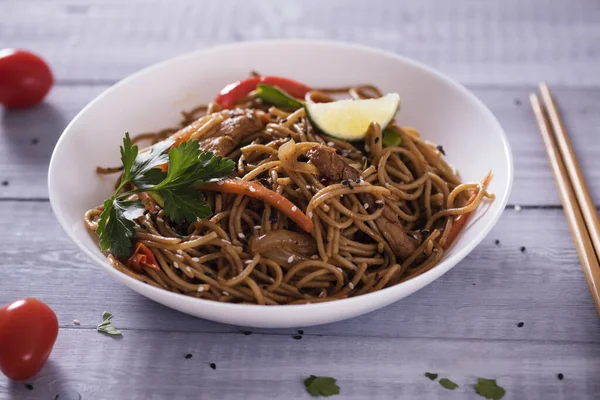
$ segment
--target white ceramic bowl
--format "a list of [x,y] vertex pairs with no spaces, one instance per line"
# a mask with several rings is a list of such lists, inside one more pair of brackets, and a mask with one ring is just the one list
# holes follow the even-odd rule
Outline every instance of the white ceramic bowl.
[[[256,327],[285,327],[308,326],[338,321],[360,315],[382,307],[405,297],[434,281],[457,264],[478,245],[498,220],[507,202],[513,180],[513,163],[508,141],[499,123],[488,109],[471,93],[458,83],[425,65],[397,55],[359,46],[334,42],[285,40],[233,44],[190,53],[145,69],[123,80],[104,92],[83,109],[66,128],[56,146],[49,167],[49,191],[51,204],[58,220],[73,242],[107,273],[138,293],[176,310],[214,321]],[[93,237],[84,226],[82,219],[86,210],[99,204],[111,194],[114,177],[100,177],[94,172],[97,165],[119,165],[119,146],[126,130],[133,134],[175,125],[179,120],[181,111],[211,100],[224,85],[247,76],[250,70],[293,78],[315,87],[331,87],[365,83],[375,84],[385,92],[398,92],[402,98],[401,110],[397,119],[401,125],[415,126],[425,138],[444,146],[449,161],[459,170],[464,181],[480,181],[491,168],[495,173],[489,189],[498,197],[486,210],[480,209],[437,267],[407,282],[373,293],[353,298],[318,304],[282,306],[267,306],[227,304],[188,297],[161,290],[132,279],[109,266]]]

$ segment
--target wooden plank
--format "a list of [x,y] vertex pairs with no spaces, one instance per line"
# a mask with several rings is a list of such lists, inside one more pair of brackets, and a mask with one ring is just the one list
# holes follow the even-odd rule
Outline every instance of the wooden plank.
[[[595,400],[600,389],[600,345],[582,343],[427,339],[390,339],[351,337],[306,336],[301,340],[275,335],[204,334],[177,332],[125,331],[122,340],[108,337],[89,329],[61,329],[51,360],[38,376],[29,382],[34,387],[30,392],[23,383],[10,383],[0,376],[0,397],[52,400],[57,394],[78,393],[85,399],[163,399],[167,398],[196,399],[309,399],[302,382],[311,375],[336,377],[343,399],[479,399],[472,386],[479,377],[494,378],[507,390],[506,399],[550,400],[563,399]],[[459,389],[450,392],[423,376],[426,371],[436,372],[458,383]],[[559,372],[565,376],[563,380],[556,379]],[[186,359],[185,354],[193,354],[192,358]],[[210,368],[210,363],[215,363],[216,369]]]
[[[457,267],[429,286],[409,297],[378,311],[348,321],[304,329],[309,334],[335,336],[409,337],[571,341],[600,343],[600,327],[562,210],[506,210],[499,224],[485,241]],[[112,280],[72,245],[54,220],[47,202],[9,202],[5,201],[0,208],[0,220],[12,222],[0,227],[0,268],[3,284],[0,293],[0,304],[27,296],[40,297],[56,310],[61,326],[72,327],[75,318],[85,327],[92,328],[98,324],[103,310],[115,313],[115,324],[121,328],[155,331],[241,332],[244,328],[212,323],[169,310],[129,290]],[[293,335],[295,330],[267,330],[253,329],[253,331]],[[519,322],[526,323],[522,328],[516,327]],[[493,243],[497,238],[501,241],[500,246]],[[520,251],[520,246],[527,246],[524,253]]]
[[[57,86],[52,92],[47,102],[33,109],[7,112],[0,116],[0,181],[7,181],[9,186],[0,186],[0,198],[44,198],[48,197],[46,180],[48,163],[55,142],[66,125],[91,99],[104,90],[107,86]],[[527,99],[530,87],[472,87],[473,92],[484,101],[501,122],[509,137],[515,157],[515,183],[510,203],[525,205],[559,205],[560,203],[551,172]],[[600,89],[569,89],[557,87],[554,92],[564,115],[567,126],[571,133],[573,144],[589,183],[591,193],[600,205],[600,160],[597,156],[600,152],[600,143],[597,139],[597,128],[600,124]],[[100,126],[95,134],[103,134]],[[32,145],[34,139],[39,141]]]
[[234,0],[223,2],[178,1],[176,6],[165,0],[132,0],[125,3],[119,0],[87,0],[74,3],[70,0],[48,1],[5,0],[2,7],[5,17],[0,25],[1,43],[16,47],[28,48],[41,53],[51,63],[59,80],[115,81],[145,66],[194,49],[237,41],[282,38],[333,39],[358,43],[390,50],[428,63],[467,84],[530,84],[542,78],[553,84],[593,86],[600,84],[597,67],[600,62],[600,7],[597,2],[584,0],[536,1],[507,0],[494,2],[415,0],[398,2],[349,0],[327,1],[311,0],[290,4],[274,0]]

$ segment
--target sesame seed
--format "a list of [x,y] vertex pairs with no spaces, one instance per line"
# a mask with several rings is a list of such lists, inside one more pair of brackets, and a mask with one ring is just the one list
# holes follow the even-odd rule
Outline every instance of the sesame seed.
[[557,377],[559,380],[563,380],[564,379],[564,375],[561,373],[560,372],[557,376]]
[[316,254],[313,254],[310,258],[313,260],[316,260],[320,257]]
[[292,212],[294,212],[298,210],[297,206],[293,206],[291,209]]
[[522,209],[520,205],[515,205],[514,209],[515,209],[516,212],[520,212]]
[[351,282],[349,282],[348,286],[352,291],[354,288],[354,284]]
[[192,354],[186,354],[185,359],[189,359],[192,358]]
[[238,232],[238,237],[242,239],[246,238],[245,234],[241,232],[239,234]]
[[432,251],[437,253],[439,251],[438,248],[434,248]]
[[288,263],[292,263],[294,260],[295,256],[293,255],[291,255],[287,260]]
[[348,185],[349,189],[353,190],[354,188],[354,187],[351,182],[348,182]]
[[242,331],[243,334],[247,336],[252,334],[252,331],[249,331],[245,330],[247,331]]
[[516,325],[520,328],[524,326],[524,322],[520,322]]
[[335,143],[334,143],[330,141],[331,142],[327,142],[327,145],[331,147],[334,147],[335,145]]
[[374,142],[376,144],[379,142],[380,138],[379,137],[375,137]]
[[323,291],[321,291],[318,296],[320,298],[326,297],[325,296],[325,292]]
[[301,340],[302,338],[302,336],[300,335],[293,335],[292,338],[296,340]]
[[222,294],[226,296],[227,296],[231,295],[226,291],[222,291]]
[[356,178],[355,183],[362,183],[363,181],[364,180],[360,177],[358,178]]
[[194,262],[198,262],[201,260],[197,257],[193,257],[191,260]]
[[283,118],[285,119],[282,119],[281,123],[285,123],[289,120],[287,118]]
[[311,189],[311,185],[306,185],[306,187],[305,185],[306,189],[310,190]]
[[424,229],[421,231],[422,235],[427,236],[431,233],[430,232],[428,229]]
[[218,181],[217,182],[218,185],[223,185],[224,183],[224,181],[222,180],[220,180]]
[[78,319],[74,319],[73,322],[74,325],[80,325],[80,321]]
[[250,260],[246,260],[245,263],[246,264],[251,264],[252,263],[252,259],[248,259]]
[[343,273],[343,270],[339,267],[335,267],[342,273]]
[[177,254],[182,255],[183,253],[184,252],[180,249],[179,248],[176,252]]
[[523,245],[520,249],[520,250],[523,254],[526,250],[526,247],[524,246]]
[[230,245],[232,244],[231,241],[224,239],[222,239],[223,242]]
[[383,204],[385,202],[382,200],[376,200],[375,202],[379,204]]
[[377,203],[376,206],[377,209],[380,209],[384,207],[384,204],[380,203]]
[[33,390],[34,387],[32,387],[34,386],[28,383],[26,383],[25,386],[28,390]]
[[364,207],[366,211],[369,207],[369,204],[368,203],[364,203]]
[[437,145],[439,146],[436,146],[436,148],[441,154],[445,156],[446,154],[444,149],[441,145]]
[[500,240],[496,239],[494,243],[496,244],[494,245],[499,245],[500,244]]
[[176,269],[180,269],[179,264],[176,262],[173,263],[173,264]]
[[187,272],[191,274],[192,273],[192,269],[188,266],[187,265],[185,269],[186,271]]
[[307,216],[310,218],[314,217],[313,216],[313,212],[311,211],[309,212],[308,212]]
[[199,285],[197,289],[197,292],[203,292],[205,289],[206,288],[202,285]]
[[252,193],[256,192],[256,190],[253,186],[250,186],[250,190],[249,188],[250,192],[252,192]]
[[214,363],[210,363],[210,367],[214,370],[216,370],[216,364]]
[[345,186],[349,185],[350,181],[348,180],[344,180],[340,182],[342,183],[340,184],[347,185]]

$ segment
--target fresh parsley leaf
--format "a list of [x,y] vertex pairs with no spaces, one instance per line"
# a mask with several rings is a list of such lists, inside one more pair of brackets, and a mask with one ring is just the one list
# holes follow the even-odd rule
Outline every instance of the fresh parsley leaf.
[[128,131],[123,140],[123,144],[120,148],[121,156],[121,160],[123,164],[123,174],[121,178],[121,182],[125,182],[130,180],[130,176],[132,172],[132,168],[138,154],[138,147],[132,143]]
[[135,186],[142,189],[148,189],[153,187],[164,181],[168,174],[157,168],[153,168],[148,170],[143,176],[137,177],[132,181]]
[[207,153],[203,152],[198,156],[199,162],[195,174],[196,180],[196,184],[212,182],[230,175],[234,172],[236,165],[234,161],[220,156],[217,156],[212,153]]
[[158,191],[164,202],[164,209],[165,213],[173,222],[178,223],[185,221],[194,222],[197,218],[201,219],[210,216],[212,211],[208,205],[204,200],[201,192],[193,187],[189,186],[170,190],[164,190]]
[[497,385],[496,380],[492,379],[478,378],[478,383],[474,387],[476,391],[479,395],[488,399],[497,400],[502,399],[506,393],[505,389]]
[[453,390],[457,388],[458,386],[457,384],[450,380],[446,378],[443,378],[439,380],[440,385],[445,388],[449,390]]
[[[130,255],[132,246],[130,239],[135,236],[133,220],[143,215],[144,207],[140,201],[108,200],[105,203],[105,209],[101,215],[97,230],[101,239],[100,246],[103,251],[110,249],[111,253],[118,258],[126,258]],[[106,223],[106,213],[108,213],[108,220]]]
[[106,311],[104,311],[102,315],[102,321],[97,327],[97,331],[111,335],[122,335],[122,333],[114,327],[114,325],[110,321],[113,315],[110,313]]
[[151,170],[168,162],[169,156],[166,152],[170,149],[174,142],[173,140],[168,139],[157,143],[151,147],[148,151],[143,151],[137,156],[133,165],[131,168],[131,179],[134,181]]
[[428,378],[433,381],[437,379],[438,378],[438,374],[436,373],[425,372],[427,373],[423,374]]
[[320,395],[325,396],[331,396],[336,395],[340,393],[340,389],[336,383],[336,379],[331,377],[320,377],[312,375],[304,380],[304,384],[307,391],[310,395],[315,397]]

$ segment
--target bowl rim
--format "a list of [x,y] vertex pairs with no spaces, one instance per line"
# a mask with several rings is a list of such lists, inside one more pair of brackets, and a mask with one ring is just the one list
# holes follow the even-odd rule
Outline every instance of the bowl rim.
[[[50,204],[54,214],[63,230],[78,248],[117,280],[129,280],[132,285],[139,285],[160,297],[194,303],[199,307],[205,306],[219,308],[223,311],[262,311],[266,313],[278,313],[284,310],[306,310],[316,311],[334,306],[350,306],[356,303],[368,302],[386,297],[392,292],[401,291],[404,286],[411,285],[415,287],[408,295],[413,293],[436,280],[463,260],[475,247],[479,245],[497,223],[507,204],[512,190],[514,177],[514,162],[511,147],[502,125],[484,103],[463,85],[447,75],[417,60],[382,49],[344,41],[316,39],[270,39],[266,40],[249,41],[221,44],[194,50],[159,62],[143,68],[118,81],[99,94],[80,111],[64,129],[55,146],[50,160],[48,172],[48,187]],[[315,46],[334,47],[359,51],[390,58],[419,69],[450,86],[468,98],[486,118],[496,127],[503,145],[503,154],[508,166],[507,176],[508,182],[503,193],[498,194],[496,201],[501,200],[500,205],[485,226],[481,227],[476,237],[449,257],[424,273],[401,283],[373,292],[354,297],[307,304],[271,305],[224,303],[175,293],[146,284],[115,269],[106,260],[102,261],[94,253],[81,243],[74,232],[70,230],[63,214],[59,211],[57,195],[53,189],[57,158],[57,150],[73,133],[78,120],[101,99],[131,81],[168,65],[197,57],[201,54],[228,49],[268,46],[283,44],[290,46]],[[430,277],[438,273],[439,277]]]

